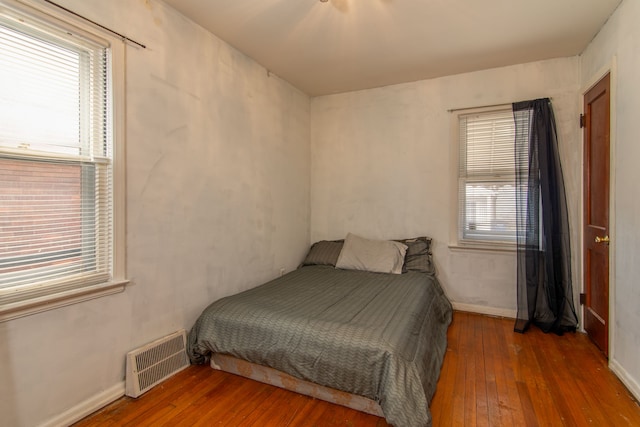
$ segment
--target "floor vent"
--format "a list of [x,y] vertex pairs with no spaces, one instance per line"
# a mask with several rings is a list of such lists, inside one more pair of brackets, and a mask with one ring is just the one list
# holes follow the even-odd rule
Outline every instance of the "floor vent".
[[138,397],[162,381],[189,366],[190,363],[186,353],[186,330],[181,330],[127,353],[126,363],[126,395],[132,397]]

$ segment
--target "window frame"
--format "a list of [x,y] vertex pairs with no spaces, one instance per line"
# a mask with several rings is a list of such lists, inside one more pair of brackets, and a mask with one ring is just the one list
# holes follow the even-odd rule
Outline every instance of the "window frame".
[[[449,247],[453,249],[474,249],[488,251],[515,252],[517,249],[517,243],[515,238],[511,241],[491,239],[475,239],[463,238],[463,234],[461,216],[461,210],[465,206],[461,206],[459,194],[460,176],[459,177],[460,159],[460,117],[473,114],[482,114],[503,111],[512,111],[512,104],[498,104],[498,105],[482,107],[450,110],[450,135],[451,139],[450,148],[450,158],[451,162],[450,173],[450,183],[451,187],[450,196],[451,215],[450,220],[450,230],[449,228],[450,240]],[[505,182],[502,179],[495,182]],[[515,187],[515,174],[513,183]],[[477,234],[481,236],[482,232]]]
[[127,284],[125,262],[125,132],[125,42],[104,30],[58,8],[28,0],[3,0],[0,11],[4,9],[26,15],[46,26],[53,26],[84,38],[97,40],[108,45],[108,73],[109,101],[107,109],[109,128],[112,140],[112,224],[113,242],[111,279],[107,282],[91,284],[77,282],[49,285],[31,286],[19,289],[13,288],[0,289],[0,322],[9,320],[116,293],[122,292]]

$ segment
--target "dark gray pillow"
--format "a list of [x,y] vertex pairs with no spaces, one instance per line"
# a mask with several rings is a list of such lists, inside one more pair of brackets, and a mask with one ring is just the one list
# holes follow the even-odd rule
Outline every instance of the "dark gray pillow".
[[302,264],[303,265],[330,265],[335,267],[339,256],[344,244],[344,240],[338,240],[334,241],[319,241],[313,244]]
[[407,247],[403,269],[403,273],[409,271],[416,271],[435,275],[435,267],[430,249],[432,239],[428,237],[419,237],[415,238],[399,240],[399,242],[404,243]]

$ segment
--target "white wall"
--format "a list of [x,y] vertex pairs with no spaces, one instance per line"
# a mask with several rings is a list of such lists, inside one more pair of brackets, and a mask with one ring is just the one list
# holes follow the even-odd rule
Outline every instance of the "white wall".
[[612,273],[614,290],[611,296],[613,309],[610,314],[610,365],[633,392],[640,397],[640,322],[640,264],[637,259],[640,252],[640,200],[638,186],[640,179],[640,131],[638,125],[638,115],[640,111],[640,37],[640,2],[633,0],[624,0],[597,36],[581,56],[582,88],[586,90],[612,63],[616,63],[612,73],[612,105],[613,119],[611,127],[613,145],[612,168],[614,191],[611,221],[612,229]]
[[295,269],[309,245],[309,129],[310,125],[309,98],[262,67],[158,1],[103,0],[58,0],[60,4],[146,44],[148,48],[127,47],[127,272],[133,283],[122,293],[0,324],[0,424],[7,426],[32,426],[65,418],[65,411],[78,409],[77,405],[122,391],[126,351],[183,327],[188,329],[210,301],[253,286],[278,275],[280,268]]
[[[423,235],[434,237],[434,256],[440,278],[449,297],[456,303],[473,305],[476,310],[499,313],[512,313],[516,308],[515,257],[514,253],[494,253],[449,249],[451,221],[456,221],[450,201],[457,184],[450,179],[452,163],[450,156],[450,109],[484,106],[545,97],[552,97],[559,133],[559,142],[572,224],[579,224],[580,164],[580,134],[577,124],[579,109],[579,59],[575,57],[526,64],[356,92],[313,98],[311,104],[312,181],[311,186],[311,241],[343,238],[349,231],[373,238],[399,238]],[[578,251],[573,251],[575,283],[580,264]],[[571,234],[574,247],[579,243],[579,227],[572,227]]]

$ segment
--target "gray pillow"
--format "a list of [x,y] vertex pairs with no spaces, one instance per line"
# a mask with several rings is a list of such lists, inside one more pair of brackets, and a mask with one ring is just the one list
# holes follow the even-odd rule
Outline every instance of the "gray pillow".
[[349,233],[345,240],[343,248],[336,264],[336,268],[384,273],[401,274],[402,272],[407,245],[396,241],[374,240],[368,239]]
[[399,240],[399,242],[403,243],[408,246],[404,262],[403,273],[409,271],[416,271],[435,275],[435,265],[434,265],[430,248],[432,239],[428,237],[419,237],[415,238]]
[[313,244],[310,249],[302,264],[303,266],[310,265],[329,265],[335,267],[339,256],[344,244],[344,240],[338,240],[334,241],[319,241]]

